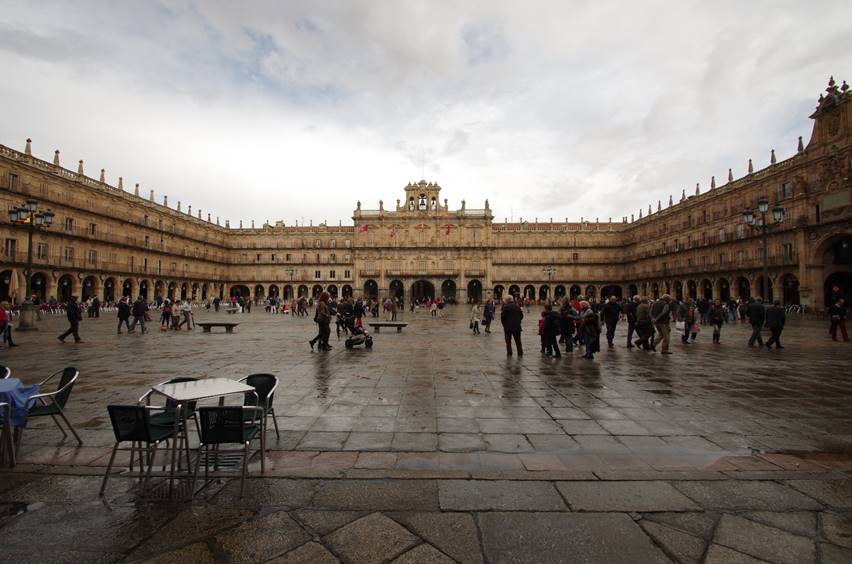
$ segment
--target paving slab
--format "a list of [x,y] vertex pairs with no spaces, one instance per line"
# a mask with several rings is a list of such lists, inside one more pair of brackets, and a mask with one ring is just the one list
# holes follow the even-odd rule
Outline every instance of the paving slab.
[[408,551],[392,561],[392,564],[455,564],[454,560],[427,543],[423,543]]
[[419,536],[462,564],[483,564],[483,559],[476,524],[469,513],[407,512],[388,514],[395,520],[401,523]]
[[322,545],[316,542],[309,542],[283,555],[268,561],[271,564],[337,564],[341,561],[330,552]]
[[535,562],[541,564],[565,562],[567,557],[576,562],[599,562],[633,564],[637,562],[650,563],[667,563],[671,560],[659,549],[630,517],[625,514],[596,514],[492,512],[477,514],[487,560],[495,564],[525,562]]
[[674,528],[651,521],[643,519],[640,524],[644,531],[652,537],[658,545],[662,547],[665,552],[677,562],[686,563],[699,563],[704,555],[706,545],[702,539]]
[[748,512],[741,515],[745,518],[801,536],[812,538],[816,535],[818,513],[805,511],[795,512],[773,512],[761,511],[759,512]]
[[358,510],[408,510],[415,508],[426,510],[438,510],[438,487],[436,482],[429,480],[334,480],[321,482],[312,503],[314,508],[323,509]]
[[200,564],[214,564],[218,561],[206,542],[197,542],[182,547],[167,551],[145,558],[137,560],[137,555],[135,554],[129,558],[134,562],[168,564],[184,564],[188,562]]
[[819,543],[820,563],[823,564],[847,564],[852,561],[852,550],[827,543]]
[[847,548],[852,549],[852,521],[849,517],[832,513],[820,513],[821,528],[824,536],[830,543]]
[[717,527],[714,539],[714,543],[725,546],[757,558],[781,564],[798,564],[804,562],[814,562],[816,558],[816,549],[814,541],[808,538],[799,536],[740,517],[733,515],[723,515]]
[[548,482],[494,481],[470,480],[441,480],[439,484],[440,507],[444,510],[461,511],[482,510],[511,511],[553,511],[568,510],[552,484]]
[[786,483],[799,491],[800,491],[816,499],[826,505],[840,509],[852,509],[852,480],[846,479],[830,479],[828,480],[791,480]]
[[819,510],[823,505],[791,488],[772,482],[727,480],[725,481],[689,481],[671,482],[674,487],[706,509],[735,510],[786,511],[793,510]]
[[704,564],[773,564],[763,560],[759,559],[723,546],[714,544],[709,547],[705,557]]
[[575,481],[557,483],[557,488],[574,511],[617,511],[640,512],[665,511],[693,511],[701,508],[666,482],[656,481],[611,482],[595,481],[590,482]]
[[240,526],[216,535],[215,539],[233,563],[244,562],[248,563],[262,561],[281,555],[311,539],[309,535],[283,510],[243,522]]
[[323,542],[329,546],[335,553],[341,555],[347,562],[369,564],[376,564],[390,560],[403,553],[420,542],[418,538],[394,521],[380,513],[373,513],[358,520],[324,537]]

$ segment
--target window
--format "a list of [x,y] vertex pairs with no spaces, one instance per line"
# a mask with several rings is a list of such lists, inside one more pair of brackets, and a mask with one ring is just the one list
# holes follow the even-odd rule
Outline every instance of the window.
[[87,258],[87,262],[92,265],[95,265],[97,262],[97,251],[95,250],[89,250],[88,253]]
[[687,266],[690,267],[694,266],[693,265],[693,260],[692,258],[688,258],[687,262]]
[[674,241],[674,247],[675,251],[679,251],[680,249],[679,241],[680,240],[676,239]]
[[95,223],[90,223],[89,226],[89,231],[90,235],[96,235],[96,231],[97,227]]
[[45,243],[39,243],[37,247],[37,259],[47,259],[48,255],[48,245]]
[[702,265],[703,267],[707,267],[709,262],[709,257],[707,256],[702,256]]
[[739,239],[743,238],[744,234],[744,226],[741,224],[737,224],[735,228],[735,239]]
[[743,264],[745,259],[745,254],[743,250],[739,250],[738,252],[737,250],[737,261],[739,264]]
[[271,256],[271,261],[275,261],[276,260],[276,256],[275,253],[272,253]]
[[572,258],[574,260],[578,260],[579,258],[579,254],[577,253],[573,253]]
[[17,247],[17,239],[6,239],[4,248],[5,256],[9,257],[13,257],[16,255]]
[[333,238],[330,242],[330,248],[336,248],[336,240],[334,239]]
[[145,249],[150,248],[150,240],[149,236],[146,235],[144,238],[144,247],[147,248]]
[[158,260],[157,263],[157,271],[156,269],[157,274],[161,274],[162,272],[162,260]]
[[784,261],[788,261],[793,259],[793,247],[792,243],[783,243],[782,246],[782,254]]
[[701,243],[702,245],[706,245],[707,243],[707,239],[706,232],[702,232],[701,237]]
[[315,248],[322,248],[322,243],[320,239],[316,239],[315,242]]
[[314,274],[314,278],[316,279],[320,279],[321,277],[321,271],[319,270],[315,270]]
[[351,262],[351,255],[347,254],[345,255],[344,256],[344,262]]
[[143,258],[142,268],[143,272],[147,272],[148,266],[148,260],[146,256],[145,258]]
[[344,270],[344,278],[347,279],[351,278],[351,271],[349,270]]
[[74,260],[74,251],[73,247],[65,247],[64,250],[64,256],[65,260],[70,261]]
[[143,224],[144,226],[148,226],[149,221],[149,217],[148,215],[144,215],[143,220]]
[[351,240],[347,239],[344,242],[344,246],[347,248],[351,248]]
[[64,226],[65,231],[73,231],[74,225],[74,220],[71,218],[66,217],[65,219]]
[[725,242],[726,233],[724,228],[720,229],[719,228],[718,239],[720,243],[721,243]]
[[718,257],[718,263],[720,266],[724,264],[724,254],[719,254]]
[[291,254],[287,253],[286,255],[285,253],[285,260],[288,262],[292,261],[291,260]]
[[779,195],[781,199],[791,198],[793,195],[793,189],[792,182],[784,182],[781,187]]
[[172,262],[170,266],[170,271],[171,273],[175,273],[176,271],[176,263],[174,262]]
[[335,279],[336,277],[336,271],[334,270],[330,270],[329,273],[329,278],[331,279]]
[[336,255],[335,253],[331,253],[330,256],[329,261],[332,263],[336,262]]
[[17,188],[19,179],[18,175],[9,173],[9,188],[10,190],[14,190]]
[[258,263],[261,259],[261,255],[262,254],[258,253],[256,255],[256,260]]

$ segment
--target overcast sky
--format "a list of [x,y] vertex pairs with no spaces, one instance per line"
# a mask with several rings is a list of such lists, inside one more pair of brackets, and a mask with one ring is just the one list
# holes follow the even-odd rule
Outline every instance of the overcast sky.
[[368,209],[393,206],[408,181],[437,181],[453,209],[465,198],[469,208],[480,208],[487,197],[497,218],[620,218],[696,186],[707,189],[712,174],[721,184],[731,166],[737,178],[745,173],[750,156],[758,169],[767,165],[772,147],[781,160],[794,154],[798,135],[810,138],[812,110],[831,73],[839,80],[852,78],[852,6],[849,1],[641,2],[497,1],[271,1],[65,2],[0,0],[0,98],[4,105],[0,143],[21,150],[31,136],[35,155],[50,161],[56,148],[68,169],[84,158],[87,175],[97,178],[102,167],[113,185],[121,175],[128,190],[136,183],[161,195],[236,223],[268,220],[349,222],[357,199]]

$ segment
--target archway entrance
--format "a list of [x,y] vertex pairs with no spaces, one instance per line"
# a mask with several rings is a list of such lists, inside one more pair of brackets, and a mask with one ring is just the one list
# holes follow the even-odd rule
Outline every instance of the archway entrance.
[[277,299],[279,296],[279,287],[274,284],[269,286],[269,297],[272,299]]
[[36,295],[43,303],[47,297],[46,295],[47,279],[44,273],[37,273],[32,276],[31,281],[31,292]]
[[595,287],[591,285],[589,285],[586,289],[586,293],[585,298],[588,300],[596,298],[597,293]]
[[481,281],[475,279],[469,281],[467,287],[467,295],[469,303],[480,303],[482,299],[482,285]]
[[168,298],[173,301],[175,300],[176,295],[177,287],[175,282],[169,282],[168,287]]
[[566,290],[565,286],[560,284],[555,287],[554,292],[554,297],[557,301],[558,300],[562,298],[566,295]]
[[750,284],[748,280],[744,277],[739,277],[736,282],[737,286],[738,295],[739,299],[746,300],[751,297],[750,288]]
[[301,298],[307,298],[308,296],[308,287],[305,285],[300,285],[298,288],[298,297]]
[[679,301],[683,301],[684,297],[683,286],[682,282],[676,280],[674,287],[675,299]]
[[254,291],[254,299],[257,300],[263,300],[265,296],[265,294],[264,287],[259,284],[255,286]]
[[403,283],[399,280],[394,279],[390,284],[389,289],[389,293],[390,297],[396,300],[400,303],[404,303],[404,287]]
[[825,307],[833,305],[838,297],[842,297],[848,302],[852,296],[852,274],[848,271],[840,271],[833,273],[827,277],[824,285]]
[[548,285],[543,285],[539,287],[539,300],[543,301],[548,299],[550,290]]
[[123,282],[122,287],[122,296],[124,297],[133,298],[133,281],[128,279]]
[[578,285],[572,285],[570,288],[570,296],[572,299],[576,298],[582,294],[582,290],[580,286]]
[[520,295],[520,289],[518,285],[517,285],[512,284],[508,289],[509,295],[513,296],[513,298],[517,299]]
[[327,287],[326,290],[329,294],[331,298],[336,299],[337,299],[338,295],[338,290],[337,286],[332,284]]
[[622,295],[622,291],[620,285],[609,285],[602,288],[601,293],[602,299],[605,300],[609,298],[609,296],[616,296],[617,299],[621,299]]
[[799,282],[795,275],[791,274],[786,274],[782,279],[782,283],[783,301],[784,305],[800,305]]
[[433,284],[426,280],[417,280],[412,286],[412,296],[415,301],[421,301],[427,298],[434,300],[435,296],[435,288]]
[[493,295],[496,300],[502,300],[503,292],[504,294],[505,289],[503,285],[496,285],[493,290]]
[[722,279],[719,284],[719,298],[722,302],[726,302],[730,301],[731,297],[730,287],[727,279]]
[[180,299],[182,300],[186,300],[188,296],[188,284],[186,283],[182,283],[180,289]]
[[84,279],[82,285],[81,300],[85,301],[96,296],[96,286],[97,282],[94,276],[89,276]]
[[653,283],[651,289],[652,298],[655,300],[660,298],[660,288],[658,283]]
[[103,292],[103,300],[106,302],[110,302],[115,300],[115,282],[113,278],[108,278],[104,281]]
[[229,295],[232,296],[247,298],[249,295],[249,287],[242,285],[235,285],[230,287]]
[[535,287],[532,285],[526,285],[524,289],[524,294],[523,294],[525,299],[535,300]]
[[639,294],[638,287],[634,284],[630,284],[628,288],[629,295],[628,298],[631,299]]
[[11,300],[11,292],[13,272],[11,270],[7,270],[0,273],[0,300]]
[[346,299],[352,297],[353,293],[352,287],[349,285],[344,285],[342,288],[342,297]]
[[317,284],[313,286],[311,295],[314,300],[317,300],[321,294],[322,294],[323,290],[322,286]]
[[63,302],[68,301],[73,294],[73,280],[71,276],[66,274],[59,279],[58,284],[58,299]]
[[688,294],[688,298],[695,299],[699,298],[698,293],[697,283],[693,280],[688,280],[687,285]]
[[292,300],[294,297],[293,289],[292,285],[288,285],[290,284],[284,286],[283,291],[283,298],[286,300]]
[[707,279],[703,279],[701,285],[702,283],[702,297],[706,300],[711,300],[713,296],[713,286],[711,281]]
[[757,277],[756,283],[755,294],[762,297],[765,302],[771,302],[774,298],[773,285],[771,277],[767,278],[768,282],[768,289],[764,290],[763,276]]
[[143,300],[149,300],[149,282],[146,280],[142,280],[139,285],[139,295],[143,297]]
[[454,303],[456,300],[456,283],[452,280],[445,280],[441,286],[441,295],[444,302]]
[[376,281],[371,279],[364,282],[364,298],[378,298],[378,285]]

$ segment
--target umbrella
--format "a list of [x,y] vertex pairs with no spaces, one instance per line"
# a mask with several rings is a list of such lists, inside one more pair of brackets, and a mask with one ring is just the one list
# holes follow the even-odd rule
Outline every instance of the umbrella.
[[17,302],[17,294],[20,288],[20,284],[19,275],[17,269],[13,269],[11,273],[8,292],[10,297],[10,301],[14,304],[18,303]]

